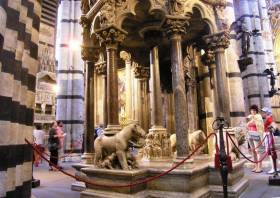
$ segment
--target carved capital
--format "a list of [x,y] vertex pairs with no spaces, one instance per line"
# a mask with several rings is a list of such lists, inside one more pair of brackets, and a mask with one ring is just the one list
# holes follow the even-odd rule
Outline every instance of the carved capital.
[[134,68],[134,70],[135,78],[140,79],[148,79],[150,75],[150,71],[148,67],[144,67],[140,66],[137,64]]
[[175,35],[176,34],[185,34],[186,32],[186,27],[189,23],[188,21],[189,17],[180,17],[174,16],[168,15],[170,16],[166,16],[166,19],[163,25],[163,29],[164,29],[166,34],[169,36]]
[[223,50],[229,47],[230,41],[230,36],[228,31],[223,31],[218,33],[206,36],[204,38],[205,41],[208,46],[208,50],[209,49],[216,51],[219,50]]
[[99,62],[95,64],[96,73],[99,75],[106,75],[107,69],[107,65],[105,61],[101,62]]
[[124,40],[127,34],[125,31],[118,28],[113,25],[108,27],[107,27],[103,29],[97,30],[96,33],[95,33],[100,42],[105,44],[106,45],[110,45],[120,43]]
[[86,46],[82,46],[81,49],[81,55],[83,60],[85,61],[89,61],[96,62],[98,60],[99,56],[99,48],[92,47]]

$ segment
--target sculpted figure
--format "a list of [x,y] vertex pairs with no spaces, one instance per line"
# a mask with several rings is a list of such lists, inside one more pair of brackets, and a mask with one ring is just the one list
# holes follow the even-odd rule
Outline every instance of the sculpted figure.
[[[206,137],[203,131],[202,130],[198,130],[189,134],[189,147],[190,151],[192,151],[202,143],[206,140]],[[171,149],[173,153],[176,152],[176,134],[172,134],[170,137],[171,147]],[[205,144],[196,152],[201,154],[204,149],[206,144]]]
[[246,58],[250,49],[250,40],[251,34],[248,30],[245,22],[244,20],[241,25],[242,36],[241,37],[242,52],[242,56],[243,54]]
[[84,14],[88,13],[88,12],[90,9],[90,0],[81,0],[81,8],[82,14]]
[[[117,155],[116,156],[116,163],[113,159],[113,162],[112,167],[117,168],[114,166],[120,164],[121,169],[125,170],[129,169],[128,165],[127,154],[128,149],[131,144],[135,147],[141,147],[144,145],[145,131],[137,124],[129,124],[129,125],[122,129],[120,132],[113,136],[107,136],[103,135],[99,137],[94,141],[95,157],[94,162],[96,166],[101,167],[102,167],[102,164],[107,157],[112,155],[113,154]],[[112,159],[109,158],[109,160],[112,160]]]
[[147,136],[147,138],[145,140],[145,145],[142,151],[143,155],[143,157],[146,157],[148,159],[152,158],[150,157],[153,156],[153,134],[149,133]]
[[163,147],[162,151],[163,151],[162,155],[165,156],[170,156],[170,148],[171,150],[170,144],[170,140],[168,136],[168,134],[163,134],[162,141],[162,149]]
[[162,156],[161,143],[160,134],[155,134],[154,140],[153,143],[153,149],[154,157],[160,157]]

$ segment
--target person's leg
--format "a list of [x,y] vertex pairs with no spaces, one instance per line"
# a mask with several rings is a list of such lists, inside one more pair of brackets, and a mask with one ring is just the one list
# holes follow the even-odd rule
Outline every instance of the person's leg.
[[260,161],[261,159],[261,152],[259,148],[260,148],[261,140],[261,139],[254,141],[255,149],[256,147],[255,151],[257,156],[257,161],[258,161],[256,170],[254,171],[257,172],[262,172],[262,162]]
[[54,150],[54,163],[57,167],[58,163],[58,150]]
[[[250,150],[253,157],[253,160],[256,161],[257,161],[257,154],[255,150],[255,147],[253,139],[249,138],[248,140],[250,141],[248,142],[250,146]],[[254,168],[252,170],[253,172],[256,171],[257,167],[257,164],[255,163],[253,163],[254,167],[253,165]]]
[[52,168],[52,164],[54,164],[54,151],[50,151],[50,158],[49,167],[50,169],[48,170],[54,170]]

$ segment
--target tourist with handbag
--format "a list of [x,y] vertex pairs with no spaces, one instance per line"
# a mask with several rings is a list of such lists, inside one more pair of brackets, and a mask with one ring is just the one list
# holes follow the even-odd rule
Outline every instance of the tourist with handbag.
[[[261,156],[260,153],[259,146],[261,143],[263,136],[264,130],[264,126],[262,117],[259,113],[258,106],[256,105],[252,105],[249,110],[250,110],[250,115],[246,118],[248,119],[247,126],[247,130],[248,138],[254,161],[260,161]],[[252,170],[252,172],[259,173],[263,171],[262,168],[262,163],[260,162],[256,163],[253,164],[255,165],[254,168]]]

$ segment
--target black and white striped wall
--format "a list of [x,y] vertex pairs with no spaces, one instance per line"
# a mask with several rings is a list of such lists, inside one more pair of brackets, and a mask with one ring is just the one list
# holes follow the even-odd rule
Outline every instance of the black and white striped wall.
[[[65,144],[65,151],[77,151],[81,149],[82,135],[84,131],[84,71],[83,62],[81,58],[81,53],[80,49],[81,41],[81,27],[79,23],[79,19],[81,14],[80,7],[80,0],[61,0],[59,6],[58,12],[57,37],[57,42],[56,57],[58,62],[57,79],[58,92],[57,97],[57,110],[56,118],[64,123],[64,130],[67,134]],[[72,149],[71,144],[74,146]]]
[[38,50],[40,18],[41,12],[41,5],[39,0],[23,0],[19,1],[11,0],[1,0],[0,3],[0,197],[7,197],[16,198],[20,197],[27,198],[31,196],[32,162],[32,150],[24,141],[25,137],[32,141],[33,119],[33,111],[35,96],[35,86],[38,63],[37,58]]

